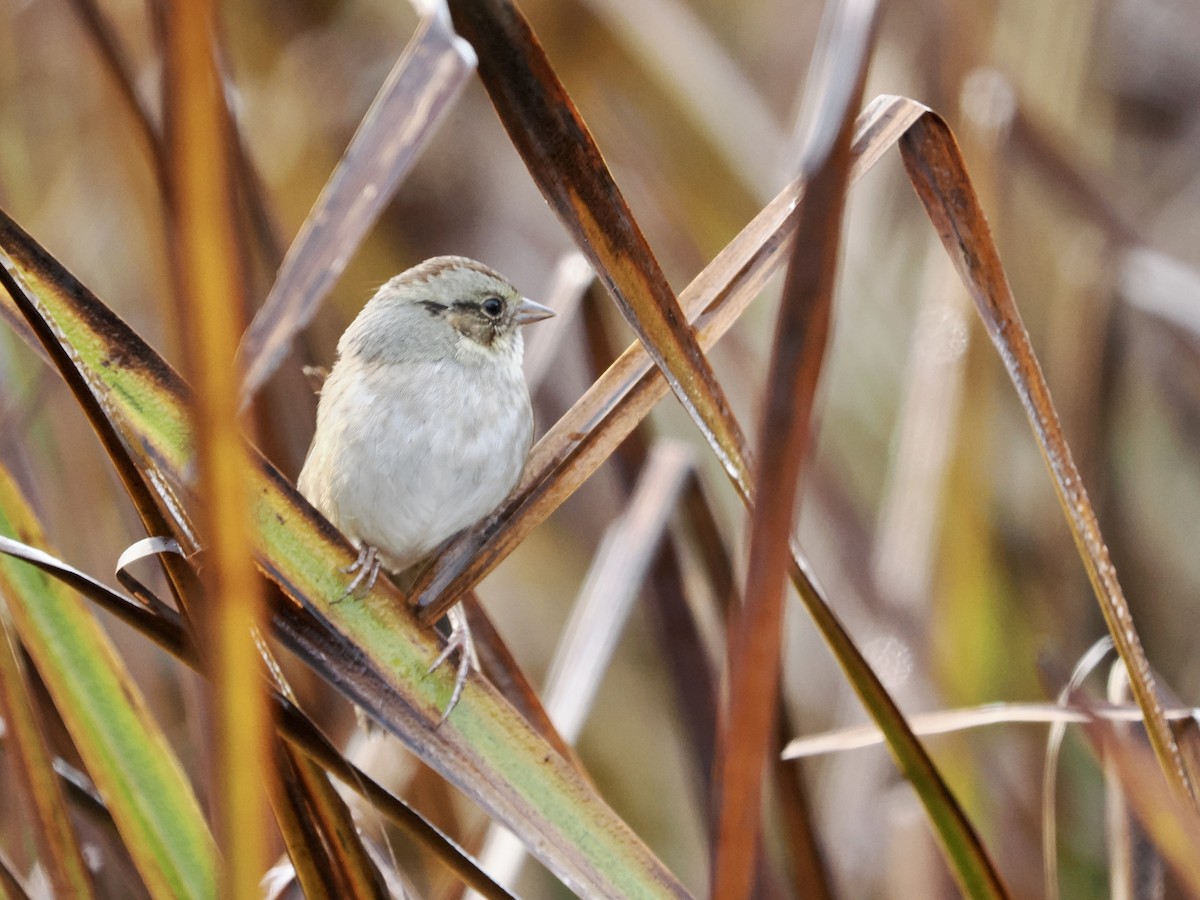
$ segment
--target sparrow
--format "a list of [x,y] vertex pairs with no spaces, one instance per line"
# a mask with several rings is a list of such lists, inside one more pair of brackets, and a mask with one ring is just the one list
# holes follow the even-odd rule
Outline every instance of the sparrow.
[[[336,361],[320,391],[315,433],[298,480],[299,491],[360,550],[356,561],[344,571],[352,575],[343,597],[373,585],[381,568],[398,575],[413,571],[444,542],[494,511],[519,481],[532,442],[533,417],[527,384],[522,370],[523,344],[521,326],[553,315],[553,310],[524,298],[508,280],[484,264],[461,256],[434,257],[390,279],[367,303],[338,341]],[[461,653],[454,691],[442,720],[457,703],[471,668],[479,665],[464,615],[456,606],[449,615],[451,638],[430,672],[457,650]]]

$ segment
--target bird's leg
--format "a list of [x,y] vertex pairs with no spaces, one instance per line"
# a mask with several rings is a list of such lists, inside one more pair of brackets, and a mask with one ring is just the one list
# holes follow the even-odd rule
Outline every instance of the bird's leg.
[[348,566],[339,570],[347,574],[356,573],[339,599],[343,599],[356,593],[365,578],[366,583],[363,593],[369,592],[376,582],[382,564],[375,547],[365,544],[359,548],[357,559]]
[[460,605],[455,605],[447,613],[447,620],[450,626],[450,632],[446,647],[427,671],[432,672],[442,665],[455,651],[459,651],[460,657],[456,672],[455,685],[449,702],[439,721],[439,725],[444,722],[459,701],[471,670],[480,671],[480,664],[465,611]]

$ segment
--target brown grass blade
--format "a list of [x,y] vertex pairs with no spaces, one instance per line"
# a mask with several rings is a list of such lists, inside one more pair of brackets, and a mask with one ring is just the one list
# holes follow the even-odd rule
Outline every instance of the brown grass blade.
[[[832,900],[835,896],[831,882],[829,864],[822,851],[817,827],[813,819],[813,804],[800,766],[785,759],[777,752],[773,761],[775,778],[778,786],[778,800],[783,821],[786,826],[793,882],[810,900]],[[781,750],[786,735],[793,731],[782,697],[777,704],[778,714],[776,749]]]
[[971,296],[1027,413],[1111,636],[1130,674],[1131,689],[1144,714],[1151,743],[1167,782],[1178,797],[1194,805],[1196,796],[1184,768],[1180,751],[1167,723],[1149,665],[1088,496],[1066,442],[1048,388],[1016,306],[987,223],[972,186],[955,139],[943,119],[929,111],[906,134],[900,144],[904,163],[916,190]]
[[246,333],[239,357],[246,373],[242,389],[244,403],[249,401],[282,360],[296,333],[307,325],[353,253],[457,97],[473,67],[473,53],[436,14],[425,18],[391,71],[289,250],[271,291]]
[[[457,538],[423,575],[414,589],[424,621],[433,621],[465,590],[480,580],[606,460],[668,390],[661,374],[654,368],[641,344],[632,345],[535,446],[519,487],[493,516]],[[940,775],[817,588],[793,544],[790,576],[807,608],[842,667],[849,673],[860,698],[882,727],[901,768],[920,794],[956,868],[983,885],[999,883],[987,855]],[[786,188],[693,282],[681,296],[685,310],[693,317],[700,346],[708,348],[730,328],[783,260],[793,233],[795,206],[801,202],[803,187],[799,181]],[[851,181],[856,180],[927,111],[922,105],[897,97],[879,97],[859,117]]]
[[805,202],[797,209],[797,224],[775,333],[759,447],[756,500],[751,511],[750,554],[742,606],[734,611],[729,638],[729,691],[717,747],[717,801],[714,813],[715,850],[712,881],[714,897],[748,897],[760,864],[757,858],[764,782],[771,753],[782,648],[783,606],[793,520],[801,467],[808,452],[814,396],[824,361],[841,240],[841,224],[849,180],[851,131],[870,53],[875,4],[866,0],[827,6],[822,26],[826,40],[819,43],[806,90],[806,101],[820,103],[801,169],[806,182]]
[[[455,540],[415,586],[423,620],[432,621],[462,592],[484,576],[584,481],[614,450],[668,390],[640,343],[630,347],[534,448],[520,485],[495,515]],[[905,727],[899,711],[878,682],[805,569],[794,545],[790,576],[801,597],[839,662],[871,683],[853,682],[869,712],[880,722],[902,770],[920,793],[957,869],[968,872],[983,885],[999,883],[990,861],[962,812],[916,738]],[[693,321],[702,347],[708,348],[728,330],[780,264],[793,236],[794,208],[801,202],[803,186],[799,181],[783,191],[687,288],[680,298]],[[860,117],[852,152],[854,159],[851,181],[859,179],[927,110],[922,105],[898,97],[881,97],[872,102]]]
[[[652,575],[654,589],[650,608],[651,622],[670,665],[681,715],[688,727],[694,763],[707,810],[713,803],[713,773],[718,724],[718,704],[721,693],[720,679],[723,668],[724,629],[720,629],[709,643],[696,610],[702,605],[700,599],[689,599],[684,589],[682,548],[690,543],[700,561],[702,576],[709,584],[714,604],[726,603],[735,595],[732,573],[732,559],[716,524],[716,516],[704,493],[699,476],[694,474],[684,487],[679,514],[673,528],[672,540],[661,552]],[[713,619],[724,623],[726,608],[709,610]]]
[[[273,791],[271,803],[298,880],[307,896],[319,895],[327,884],[335,886],[333,896],[366,897],[387,897],[385,879],[366,845],[349,807],[317,763],[292,746],[277,740],[273,744],[274,758],[281,776],[269,786]],[[259,636],[258,644],[275,694],[298,708],[296,697],[265,640]]]
[[290,754],[278,754],[275,763],[278,774],[271,786],[271,805],[295,882],[306,897],[315,900],[331,900],[339,895],[371,897],[372,893],[350,894],[345,880],[339,877],[341,873],[331,867],[330,862],[315,825],[305,814],[306,806],[301,787],[304,781]]
[[[534,447],[519,485],[495,514],[455,539],[413,587],[424,622],[438,618],[464,590],[475,585],[602,464],[668,391],[666,381],[656,371],[642,342],[631,345]],[[783,261],[794,232],[793,210],[803,198],[803,183],[798,181],[785,188],[694,280],[680,296],[683,307],[693,324],[702,350],[707,350],[720,339],[749,305]],[[874,102],[859,118],[854,145],[854,181],[867,171],[921,113],[923,107],[896,97]]]
[[790,578],[804,605],[847,676],[858,697],[883,733],[893,758],[920,798],[954,874],[967,896],[1002,898],[1009,895],[985,848],[954,795],[909,725],[906,719],[843,626],[807,567],[805,560],[793,541]]
[[[280,744],[276,757],[287,797],[273,800],[277,821],[283,806],[295,811],[294,822],[300,826],[296,835],[303,843],[289,842],[289,855],[296,864],[297,876],[307,898],[314,895],[308,884],[332,885],[332,897],[385,898],[389,896],[383,876],[367,849],[344,800],[334,789],[327,776],[315,763],[285,744]],[[297,858],[306,849],[315,865],[305,875]]]
[[510,0],[485,0],[481,2],[450,2],[456,26],[479,53],[479,74],[504,125],[538,187],[586,255],[623,314],[666,377],[671,388],[701,430],[732,479],[748,491],[750,478],[745,439],[677,300],[581,118],[550,65],[527,21]]

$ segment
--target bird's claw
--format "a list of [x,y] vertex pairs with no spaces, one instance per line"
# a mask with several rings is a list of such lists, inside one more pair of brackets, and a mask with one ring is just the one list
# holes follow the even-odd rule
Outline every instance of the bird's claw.
[[340,571],[347,574],[356,573],[339,599],[344,599],[349,596],[358,594],[358,590],[365,580],[366,584],[362,591],[364,594],[370,591],[376,582],[382,563],[375,547],[364,544],[359,550],[356,560],[348,566],[341,568]]
[[427,671],[431,673],[441,666],[454,652],[459,652],[460,656],[457,668],[454,688],[449,702],[438,723],[439,727],[446,720],[460,699],[471,670],[480,671],[480,663],[465,612],[460,606],[454,606],[447,614],[447,619],[450,625],[450,634],[444,649]]

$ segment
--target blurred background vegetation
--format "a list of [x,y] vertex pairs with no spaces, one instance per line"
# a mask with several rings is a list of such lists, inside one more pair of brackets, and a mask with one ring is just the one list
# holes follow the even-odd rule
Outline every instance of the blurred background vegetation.
[[[1153,664],[1180,697],[1195,703],[1200,657],[1193,651],[1200,509],[1200,102],[1200,6],[1179,0],[920,2],[886,8],[865,94],[904,93],[942,112],[958,135]],[[822,384],[821,429],[799,515],[801,540],[834,606],[907,712],[1052,696],[1077,657],[1105,631],[1023,413],[893,153],[852,191],[832,344]],[[794,119],[822,5],[805,0],[529,0],[522,6],[605,155],[674,288],[683,287],[795,173]],[[0,205],[170,360],[180,362],[161,192],[147,138],[84,22],[90,0],[8,0],[0,29]],[[471,81],[266,395],[260,428],[269,456],[294,478],[310,439],[316,400],[299,375],[301,365],[330,363],[338,335],[379,283],[431,254],[469,254],[498,268],[534,299],[545,293],[570,242],[535,188],[476,80]],[[266,203],[265,238],[250,240],[247,293],[255,307],[266,294],[279,261],[418,20],[410,6],[378,0],[253,0],[225,5],[222,36],[239,129]],[[7,331],[0,335],[0,455],[34,499],[54,544],[74,564],[103,578],[141,529],[100,448],[61,381]],[[698,808],[670,689],[645,625],[635,615],[579,746],[604,795],[688,885],[706,884],[705,811]],[[917,803],[882,749],[852,751],[803,764],[822,848],[841,896],[933,896],[952,889]],[[608,465],[480,588],[501,633],[536,683],[544,673],[575,592],[622,494]],[[1009,725],[929,744],[1018,897],[1040,894],[1043,727]],[[1102,896],[1106,870],[1100,773],[1083,743],[1069,740],[1057,805],[1064,896]],[[802,610],[793,605],[785,664],[786,697],[802,733],[862,722],[864,716]],[[196,684],[167,658],[115,623],[111,629],[185,762],[197,751]],[[711,357],[751,436],[770,344],[775,296],[768,290]],[[108,0],[101,9],[127,51],[143,107],[158,110],[154,1]],[[555,420],[596,375],[577,319],[535,400],[542,429]],[[743,548],[744,512],[674,400],[663,400],[652,425],[695,444],[730,545]],[[307,704],[336,731],[350,728],[344,705],[314,688]],[[586,297],[623,346],[631,337],[600,290]],[[530,871],[519,893],[553,896],[554,880]],[[5,808],[0,840],[19,849],[21,824]]]

